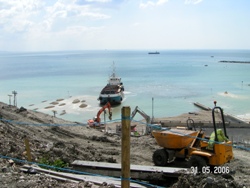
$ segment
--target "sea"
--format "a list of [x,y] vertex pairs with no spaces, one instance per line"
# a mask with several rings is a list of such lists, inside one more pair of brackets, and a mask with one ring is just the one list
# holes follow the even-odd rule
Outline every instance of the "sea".
[[[101,90],[107,83],[107,81],[112,72],[112,66],[114,62],[116,75],[122,78],[123,84],[125,88],[125,97],[121,105],[112,107],[113,120],[121,120],[121,110],[123,106],[129,106],[132,112],[137,106],[149,116],[155,118],[175,116],[186,113],[200,110],[193,103],[198,102],[212,108],[215,100],[224,112],[238,117],[250,122],[250,64],[246,63],[222,63],[219,61],[239,61],[250,62],[250,50],[159,50],[160,54],[148,54],[148,50],[86,50],[84,51],[64,51],[42,52],[0,52],[0,101],[12,105],[53,115],[68,120],[82,123],[86,123],[88,119],[92,119],[101,108],[97,99]],[[133,118],[140,121],[144,118],[138,114]],[[101,116],[102,120],[107,119],[104,112]],[[79,108],[80,104],[86,104],[86,108]],[[76,99],[81,102],[73,103]]]

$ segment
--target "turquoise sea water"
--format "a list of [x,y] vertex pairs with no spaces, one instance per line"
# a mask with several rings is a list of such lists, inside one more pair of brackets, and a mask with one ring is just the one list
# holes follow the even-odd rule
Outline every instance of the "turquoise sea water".
[[[0,52],[0,66],[1,72],[0,77],[1,83],[0,96],[0,100],[9,104],[9,96],[14,90],[17,91],[17,107],[22,106],[29,109],[35,109],[52,115],[53,108],[58,112],[57,116],[66,119],[74,121],[85,122],[94,116],[100,108],[99,103],[97,100],[100,90],[106,85],[108,77],[111,73],[112,69],[112,63],[115,62],[116,68],[116,73],[122,78],[125,88],[125,99],[121,105],[113,108],[113,119],[121,119],[121,106],[130,106],[132,111],[137,105],[150,116],[159,117],[173,116],[188,112],[198,110],[192,102],[199,102],[208,106],[213,107],[213,101],[216,100],[226,113],[233,114],[246,119],[250,120],[250,64],[219,63],[220,60],[237,61],[250,61],[250,50],[170,50],[160,51],[160,55],[149,55],[147,51],[124,51],[116,51],[104,50],[102,51],[73,51],[51,52],[18,52],[14,53],[6,52]],[[48,109],[43,109],[56,99],[64,99],[66,105]],[[85,100],[88,107],[81,109],[76,105],[68,105],[74,99]],[[58,115],[65,109],[66,114],[62,116]],[[144,119],[138,115],[134,118],[139,120]],[[13,96],[10,101],[13,103]]]

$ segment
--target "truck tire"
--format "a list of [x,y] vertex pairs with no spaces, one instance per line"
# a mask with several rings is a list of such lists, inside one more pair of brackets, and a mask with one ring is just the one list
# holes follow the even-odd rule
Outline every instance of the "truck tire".
[[168,155],[166,151],[164,150],[166,149],[160,149],[156,150],[153,154],[153,161],[156,166],[165,166],[167,163],[168,159]]
[[197,167],[198,173],[202,173],[202,168],[206,166],[207,166],[207,162],[206,162],[205,158],[202,157],[197,155],[192,155],[189,160],[188,163],[189,163],[189,167]]

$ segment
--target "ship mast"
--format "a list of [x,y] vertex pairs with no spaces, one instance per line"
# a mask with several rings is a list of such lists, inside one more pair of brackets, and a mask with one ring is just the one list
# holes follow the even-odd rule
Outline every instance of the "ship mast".
[[113,69],[111,77],[116,77],[115,72],[115,64],[113,60],[113,66],[112,67]]

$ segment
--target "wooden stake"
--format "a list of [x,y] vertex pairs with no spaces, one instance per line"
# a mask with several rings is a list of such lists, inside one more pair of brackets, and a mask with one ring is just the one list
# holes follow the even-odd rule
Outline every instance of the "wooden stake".
[[122,149],[122,155],[121,162],[122,166],[121,171],[122,169],[121,175],[122,181],[121,186],[122,184],[122,188],[129,188],[130,186],[130,136],[131,132],[130,119],[130,107],[126,106],[125,105],[122,109]]
[[30,163],[31,161],[31,154],[30,150],[29,141],[26,137],[25,139],[25,143],[26,149],[28,160]]

